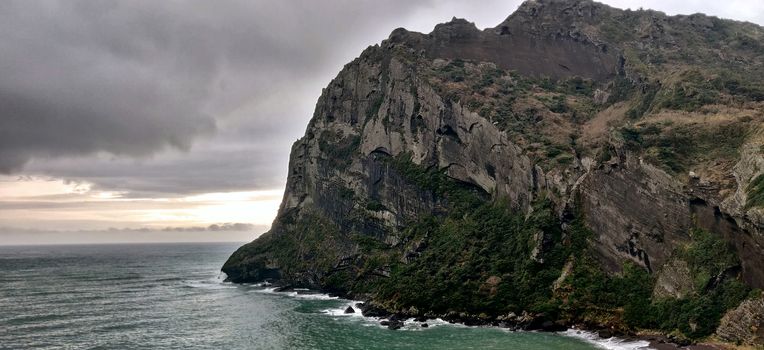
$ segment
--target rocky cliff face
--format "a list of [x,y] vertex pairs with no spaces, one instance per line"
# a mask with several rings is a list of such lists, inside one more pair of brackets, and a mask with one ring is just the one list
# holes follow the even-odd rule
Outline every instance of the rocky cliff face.
[[[484,30],[457,18],[426,35],[397,29],[381,45],[370,47],[342,70],[321,95],[305,135],[292,148],[286,193],[271,231],[235,252],[222,269],[234,283],[273,280],[361,297],[391,312],[498,319],[507,313],[535,312],[560,321],[679,331],[694,339],[712,333],[722,314],[746,298],[747,288],[764,288],[764,62],[764,31],[761,27],[699,15],[670,17],[654,11],[623,11],[586,0],[530,0],[497,27]],[[710,302],[715,306],[704,315],[688,316],[666,325],[654,325],[629,313],[633,301],[610,299],[611,316],[596,313],[585,297],[622,292],[669,313],[671,308]],[[452,288],[449,294],[425,293],[420,289]],[[619,290],[630,278],[641,290]],[[699,324],[698,317],[711,318],[710,324]],[[515,292],[522,286],[529,288],[523,296]]]

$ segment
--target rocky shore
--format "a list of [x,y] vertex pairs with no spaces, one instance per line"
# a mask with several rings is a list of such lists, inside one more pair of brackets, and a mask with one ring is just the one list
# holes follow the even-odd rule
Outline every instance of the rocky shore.
[[[392,330],[402,329],[406,321],[412,320],[422,328],[428,328],[432,320],[439,319],[454,324],[460,324],[473,327],[495,327],[515,331],[564,332],[571,329],[578,331],[595,333],[600,339],[618,338],[624,341],[644,341],[649,342],[649,347],[658,350],[672,350],[676,349],[693,350],[729,350],[741,348],[733,344],[721,342],[693,342],[684,338],[668,335],[623,331],[598,327],[581,323],[571,324],[562,320],[551,321],[543,314],[533,314],[526,312],[519,314],[512,313],[496,317],[463,313],[437,314],[415,310],[411,310],[407,312],[392,312],[376,305],[372,302],[366,300],[344,308],[344,314],[350,314],[359,312],[365,317],[378,319],[380,325]],[[280,284],[277,280],[273,291],[279,293],[287,293],[294,292],[312,294],[326,294],[336,298],[351,299],[355,297],[345,294],[297,288],[287,284]]]

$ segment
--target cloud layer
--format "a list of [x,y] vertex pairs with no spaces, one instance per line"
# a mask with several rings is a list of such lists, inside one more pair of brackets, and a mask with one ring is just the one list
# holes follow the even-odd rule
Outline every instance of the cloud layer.
[[[397,26],[428,33],[435,24],[462,16],[482,27],[497,25],[519,5],[521,0],[462,1],[458,0],[388,1],[358,0],[219,0],[160,1],[8,0],[0,3],[0,174],[35,175],[88,183],[94,191],[116,191],[126,198],[180,198],[200,193],[269,190],[283,187],[290,144],[302,134],[323,86],[365,47],[380,42]],[[754,0],[721,2],[665,0],[605,0],[612,5],[622,7],[652,7],[670,14],[698,12],[764,23],[764,3]],[[51,201],[47,214],[55,214],[56,201]]]
[[[223,143],[239,145],[238,150],[254,150],[250,163],[272,162],[267,145],[285,149],[303,129],[320,89],[343,63],[359,53],[363,45],[376,43],[397,24],[406,25],[417,11],[432,9],[435,2],[377,1],[336,1],[328,3],[311,1],[126,1],[118,2],[13,0],[0,3],[0,109],[0,173],[32,172],[52,175],[85,177],[98,182],[119,171],[121,183],[135,184],[146,180],[123,181],[125,177],[146,177],[160,181],[155,172],[200,170],[209,183],[222,178],[208,172],[207,161],[216,169],[228,168],[220,163]],[[187,151],[201,138],[215,136],[217,141],[203,145],[211,151],[193,151],[201,156],[187,162],[174,155],[127,171],[123,162],[101,161],[105,159],[146,159],[171,149]],[[97,165],[98,178],[81,173],[90,166],[63,164],[82,157]],[[242,175],[243,154],[232,152],[232,175]],[[264,185],[273,186],[272,174],[266,171]],[[216,187],[190,180],[186,186]],[[164,187],[169,182],[157,181],[152,185],[137,187]],[[260,164],[247,178],[253,179],[264,164]],[[231,186],[223,180],[220,188]],[[440,20],[428,19],[432,26]]]

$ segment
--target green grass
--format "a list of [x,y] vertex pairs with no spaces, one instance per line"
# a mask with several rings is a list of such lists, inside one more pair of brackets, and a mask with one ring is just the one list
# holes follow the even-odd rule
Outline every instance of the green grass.
[[712,104],[720,102],[720,87],[714,84],[712,80],[707,78],[699,70],[691,70],[681,74],[679,82],[672,86],[662,88],[656,97],[656,108],[663,108],[676,110],[695,111],[701,107],[708,104]]
[[752,208],[756,207],[763,208],[764,206],[764,174],[760,174],[755,178],[751,181],[747,187],[747,195],[746,208]]
[[739,155],[739,148],[745,141],[748,135],[748,126],[743,123],[730,123],[713,126],[701,124],[693,124],[671,125],[665,124],[649,124],[637,126],[625,126],[620,129],[620,133],[627,147],[631,150],[641,152],[649,163],[660,167],[672,174],[684,174],[693,166],[707,161],[722,160],[735,160]]
[[353,155],[357,152],[360,146],[361,139],[359,135],[344,135],[340,132],[326,130],[322,133],[319,139],[319,149],[326,157],[326,161],[333,167],[340,170],[346,169],[352,162]]
[[435,195],[444,199],[451,205],[451,212],[457,215],[463,212],[477,207],[485,200],[484,193],[477,189],[455,181],[449,178],[440,170],[435,167],[427,169],[412,162],[410,153],[403,153],[389,160],[393,168],[401,174],[404,178],[417,185],[421,189],[433,192]]

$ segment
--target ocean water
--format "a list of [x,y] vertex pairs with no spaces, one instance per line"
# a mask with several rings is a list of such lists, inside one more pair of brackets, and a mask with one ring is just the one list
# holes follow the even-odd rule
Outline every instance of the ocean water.
[[410,321],[402,330],[392,331],[378,325],[378,320],[363,317],[359,314],[345,315],[342,311],[354,302],[317,294],[277,293],[264,287],[223,283],[218,269],[239,244],[216,244],[163,244],[0,247],[0,349],[354,349],[600,349],[643,349],[647,343],[596,339],[591,334],[572,331],[561,334],[514,332],[488,327],[465,327],[431,319],[429,328],[424,329]]

